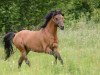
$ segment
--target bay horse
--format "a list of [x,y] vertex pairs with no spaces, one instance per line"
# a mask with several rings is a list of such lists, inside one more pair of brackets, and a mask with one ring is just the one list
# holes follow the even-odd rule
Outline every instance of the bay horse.
[[18,68],[20,68],[22,64],[23,61],[25,61],[25,63],[29,66],[30,66],[30,62],[27,57],[27,54],[31,51],[41,53],[46,53],[54,56],[55,58],[55,63],[57,63],[57,58],[61,63],[63,66],[63,61],[59,52],[58,47],[58,43],[57,30],[58,26],[61,30],[64,30],[64,18],[62,12],[58,10],[54,10],[56,11],[52,11],[46,16],[45,20],[46,18],[46,20],[43,26],[41,26],[41,29],[37,31],[23,30],[16,33],[12,32],[8,32],[4,37],[3,42],[4,40],[4,48],[6,56],[5,59],[6,60],[10,57],[13,52],[13,48],[12,44],[13,44],[17,47],[15,48],[18,48],[21,54],[21,55],[18,62]]

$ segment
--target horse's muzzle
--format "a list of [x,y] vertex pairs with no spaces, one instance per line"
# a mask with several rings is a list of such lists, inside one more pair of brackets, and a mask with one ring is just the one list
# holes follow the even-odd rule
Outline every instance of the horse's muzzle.
[[60,26],[60,29],[63,30],[64,30],[64,26]]

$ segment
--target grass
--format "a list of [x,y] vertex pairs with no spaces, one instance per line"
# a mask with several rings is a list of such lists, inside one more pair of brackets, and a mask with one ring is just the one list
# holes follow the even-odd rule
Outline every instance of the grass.
[[59,50],[62,57],[64,61],[64,66],[61,66],[60,62],[58,61],[57,65],[54,65],[53,63],[54,59],[53,56],[47,55],[48,54],[38,53],[30,52],[28,55],[28,57],[31,63],[31,67],[28,67],[25,63],[25,62],[23,63],[21,68],[19,70],[17,63],[20,55],[18,50],[16,48],[13,50],[17,51],[6,61],[4,61],[4,56],[3,47],[1,43],[0,46],[0,75],[100,75],[100,29],[93,27],[95,28],[87,28],[83,27],[75,30],[69,29],[64,30],[66,31],[60,31],[58,32],[59,40]]

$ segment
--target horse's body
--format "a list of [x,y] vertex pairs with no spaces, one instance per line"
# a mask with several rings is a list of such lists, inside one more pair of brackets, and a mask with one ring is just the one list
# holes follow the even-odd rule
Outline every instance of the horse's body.
[[54,11],[56,12],[51,12],[47,18],[48,21],[47,22],[44,26],[43,28],[38,31],[23,30],[19,32],[15,33],[11,33],[13,32],[6,34],[6,36],[4,38],[5,47],[5,51],[7,55],[6,58],[7,59],[11,54],[11,53],[13,50],[12,46],[10,40],[11,42],[11,38],[13,43],[20,51],[21,52],[21,56],[18,62],[19,67],[21,67],[21,65],[24,59],[27,65],[28,64],[30,67],[30,63],[27,57],[27,55],[29,52],[30,51],[42,53],[43,51],[43,53],[47,53],[53,55],[55,58],[55,62],[57,62],[57,57],[61,62],[63,65],[63,61],[59,53],[58,48],[58,42],[57,33],[57,29],[58,25],[62,30],[64,26],[63,25],[63,17],[60,11]]
[[[43,49],[43,44],[42,44],[44,41],[43,41],[43,37],[42,37],[44,34],[41,34],[42,33],[41,31],[29,31],[29,30],[23,30],[17,33],[16,33],[15,37],[13,38],[13,43],[16,45],[17,48],[20,48],[20,46],[23,47],[23,48],[26,47],[26,48],[29,48],[29,50],[33,50],[34,52],[43,52],[45,50]],[[21,51],[23,50],[21,49]],[[31,41],[34,40],[34,41]],[[16,39],[18,39],[16,40]],[[40,42],[42,42],[40,43]],[[41,38],[40,37],[41,37]]]

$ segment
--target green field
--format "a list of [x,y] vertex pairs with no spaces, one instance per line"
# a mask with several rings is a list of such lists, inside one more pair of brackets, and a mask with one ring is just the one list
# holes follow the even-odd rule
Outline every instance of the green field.
[[64,61],[64,66],[61,66],[60,62],[58,61],[57,65],[55,65],[53,64],[54,58],[53,56],[46,54],[42,53],[38,53],[30,52],[28,55],[28,57],[31,63],[31,67],[28,67],[25,63],[25,62],[23,63],[21,68],[19,70],[17,63],[20,56],[20,54],[18,50],[14,47],[14,49],[15,53],[6,61],[4,61],[4,52],[2,43],[0,43],[0,75],[100,75],[100,26],[98,23],[96,26],[92,27],[91,23],[90,26],[88,25],[90,27],[86,27],[87,25],[88,24],[84,24],[80,23],[79,25],[84,25],[82,26],[81,26],[77,29],[72,29],[66,28],[64,31],[58,30],[59,44],[60,53]]

